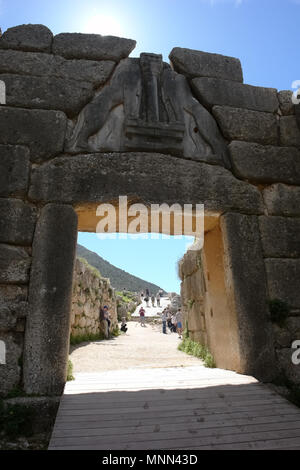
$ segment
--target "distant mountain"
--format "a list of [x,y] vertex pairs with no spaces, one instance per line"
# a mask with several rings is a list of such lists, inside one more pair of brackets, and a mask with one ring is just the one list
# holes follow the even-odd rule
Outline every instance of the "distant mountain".
[[105,260],[96,253],[89,250],[81,245],[77,244],[77,257],[81,257],[86,259],[88,263],[96,268],[100,271],[101,275],[107,278],[110,278],[111,285],[118,291],[122,291],[124,287],[128,291],[134,292],[138,292],[145,291],[146,288],[148,288],[150,292],[156,294],[160,287],[160,286],[154,284],[146,281],[128,273],[121,269],[116,267]]

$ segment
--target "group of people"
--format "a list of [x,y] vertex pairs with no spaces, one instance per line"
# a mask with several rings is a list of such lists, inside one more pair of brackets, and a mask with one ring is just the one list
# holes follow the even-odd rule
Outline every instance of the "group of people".
[[162,322],[163,333],[167,335],[167,325],[171,332],[177,332],[180,339],[182,338],[183,322],[181,308],[178,308],[178,311],[175,313],[171,313],[168,307],[166,307],[161,314]]
[[145,291],[145,295],[143,291],[141,294],[141,301],[145,301],[147,307],[150,307],[149,303],[151,299],[152,307],[155,307],[155,300],[156,302],[156,306],[159,307],[160,307],[160,302],[161,298],[163,295],[163,291],[160,289],[157,293],[156,295],[152,293],[151,295],[150,292],[148,288]]
[[[173,314],[167,306],[161,313],[162,325],[162,330],[163,334],[167,334],[167,325],[171,332],[177,332],[180,339],[182,338],[183,323],[183,319],[181,309],[180,307],[177,312]],[[145,320],[146,312],[143,306],[139,309],[140,323],[142,327],[145,327]]]

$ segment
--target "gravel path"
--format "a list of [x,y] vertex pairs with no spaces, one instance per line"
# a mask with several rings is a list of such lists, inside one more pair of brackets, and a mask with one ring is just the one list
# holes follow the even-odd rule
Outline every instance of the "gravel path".
[[162,334],[162,330],[161,325],[156,325],[152,323],[147,323],[145,327],[141,327],[137,321],[128,322],[128,332],[110,340],[97,341],[88,343],[82,343],[77,346],[71,346],[70,357],[74,367],[74,373],[83,372],[98,372],[110,370],[117,370],[135,368],[148,368],[177,367],[197,366],[202,365],[202,361],[185,353],[178,351],[177,347],[180,342],[178,335],[174,333]]

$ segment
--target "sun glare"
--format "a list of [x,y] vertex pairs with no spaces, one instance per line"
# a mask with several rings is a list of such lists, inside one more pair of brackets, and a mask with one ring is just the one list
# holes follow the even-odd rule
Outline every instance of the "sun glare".
[[104,35],[122,36],[124,33],[121,25],[119,21],[115,17],[106,15],[97,14],[88,18],[88,19],[83,26],[82,31],[84,33],[92,33]]

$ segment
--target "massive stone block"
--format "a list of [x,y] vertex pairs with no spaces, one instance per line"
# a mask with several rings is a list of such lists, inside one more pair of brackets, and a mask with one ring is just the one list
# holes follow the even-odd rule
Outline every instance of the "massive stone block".
[[177,48],[173,48],[169,56],[171,63],[176,71],[190,78],[199,77],[211,77],[236,81],[241,82],[243,81],[243,75],[240,60],[236,58],[194,50],[176,47]]
[[18,325],[17,325],[20,318],[23,322],[28,314],[28,302],[24,301],[20,301],[16,303],[10,301],[6,302],[1,297],[0,306],[0,331],[7,331],[15,329],[18,329]]
[[4,341],[5,345],[6,353],[6,364],[0,364],[0,394],[4,395],[13,389],[20,385],[21,375],[21,366],[23,347],[23,336],[21,333],[7,332],[0,331],[0,341]]
[[257,144],[237,141],[233,141],[229,146],[229,150],[231,158],[233,172],[237,177],[248,180],[261,183],[268,183],[281,182],[291,184],[300,184],[300,151],[292,147],[285,147],[265,146]]
[[112,61],[73,60],[67,60],[59,56],[55,56],[51,54],[39,53],[35,53],[10,50],[0,50],[0,74],[16,74],[33,76],[37,77],[39,76],[48,78],[53,77],[70,80],[89,82],[96,86],[103,85],[109,77],[116,63]]
[[130,54],[136,45],[136,41],[112,36],[103,36],[96,34],[66,33],[61,33],[54,37],[52,50],[54,54],[57,54],[69,59],[79,59],[102,60],[112,60],[117,62],[126,57]]
[[227,80],[205,77],[192,79],[192,88],[196,97],[198,98],[200,102],[208,107],[211,107],[215,105],[230,106],[237,108],[243,108],[251,110],[274,113],[278,109],[279,105],[277,94],[277,90],[272,88],[257,87]]
[[267,304],[267,292],[263,256],[259,233],[258,218],[254,216],[248,216],[235,213],[227,213],[221,217],[221,227],[224,241],[226,289],[231,300],[231,307],[236,312],[239,335],[241,361],[244,373],[253,375],[263,381],[270,381],[274,375],[275,368],[272,329]]
[[27,393],[59,395],[62,391],[65,382],[69,343],[70,325],[70,312],[73,274],[77,235],[77,217],[71,206],[64,205],[48,204],[42,210],[38,221],[33,244],[31,276],[29,290],[29,297],[30,313],[27,318],[25,336],[24,381],[24,386]]
[[50,52],[53,37],[52,33],[46,26],[37,24],[25,24],[14,27],[8,28],[0,38],[0,48],[7,49],[13,49],[25,51],[31,51]]
[[259,218],[259,222],[262,239],[262,243],[264,254],[266,258],[300,258],[300,219],[283,217],[269,217],[263,216]]
[[293,308],[300,308],[300,291],[299,287],[300,271],[300,259],[266,259],[265,261],[270,299],[279,299],[288,303]]
[[30,154],[28,148],[21,146],[0,145],[0,196],[8,196],[12,195],[17,196],[23,196],[26,194],[29,180],[30,164]]
[[31,261],[30,257],[24,248],[11,246],[12,245],[0,244],[0,284],[7,284],[5,283],[14,284],[23,284],[28,282],[29,278],[29,270]]
[[140,151],[162,153],[183,156],[188,159],[206,162],[223,166],[229,166],[226,146],[214,119],[211,115],[193,96],[185,77],[172,71],[169,65],[164,63],[161,55],[143,53],[139,59],[125,59],[117,67],[109,83],[82,109],[74,126],[70,126],[70,134],[67,139],[65,150],[69,153],[81,153]]
[[[0,74],[0,78],[6,85],[6,104],[9,106],[14,106],[26,108],[34,108],[58,110],[64,111],[68,116],[72,117],[79,113],[83,106],[87,104],[94,95],[93,84],[80,81],[70,80],[53,77],[38,77],[10,74]],[[48,131],[51,135],[51,126]]]
[[31,245],[36,219],[36,209],[18,199],[10,199],[0,198],[0,243],[8,243],[20,245]]
[[259,143],[265,145],[277,145],[278,141],[277,126],[277,121],[275,115],[261,112],[225,106],[213,106],[213,113],[219,124],[226,139],[231,140],[238,140]]
[[294,116],[282,116],[280,119],[280,144],[283,146],[292,146],[300,148],[300,130],[297,124],[296,117]]
[[286,116],[287,115],[293,115],[294,113],[295,106],[292,101],[292,97],[293,93],[291,90],[283,90],[278,93],[278,98],[282,115]]
[[66,128],[66,118],[65,114],[59,111],[17,109],[1,106],[0,109],[0,144],[28,145],[31,152],[31,161],[37,162],[49,159],[62,151]]
[[25,301],[27,301],[28,291],[28,290],[27,286],[17,285],[0,285],[0,295],[1,303],[17,303]]
[[263,192],[263,197],[267,210],[270,215],[278,215],[296,217],[300,217],[300,188],[298,187],[289,186],[282,184],[274,184],[266,188]]
[[[185,204],[192,203],[205,204],[205,210],[221,211],[231,209],[254,213],[262,213],[262,202],[260,192],[253,186],[235,179],[229,171],[221,167],[188,161],[161,154],[135,153],[105,154],[79,155],[72,157],[59,157],[37,168],[33,174],[29,193],[32,200],[39,201],[58,201],[75,204],[86,202],[104,202],[118,199],[119,195],[127,195],[132,198],[137,198],[148,203],[159,203],[164,202],[170,204],[176,203]],[[159,179],[153,168],[159,168]]]

